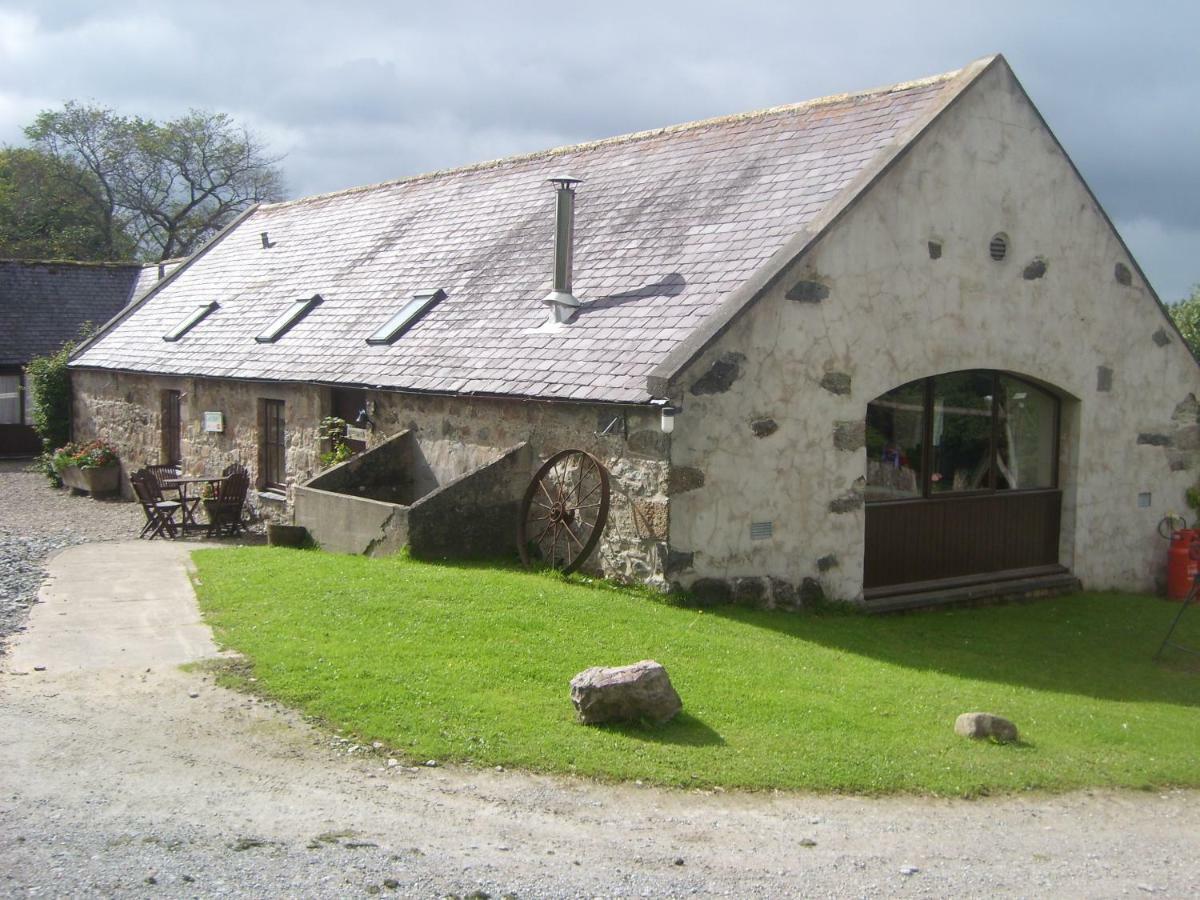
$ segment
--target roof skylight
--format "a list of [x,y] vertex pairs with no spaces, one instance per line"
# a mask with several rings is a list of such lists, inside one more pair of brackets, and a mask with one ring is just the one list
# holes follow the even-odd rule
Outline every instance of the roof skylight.
[[323,298],[318,294],[314,294],[312,297],[295,301],[268,326],[263,332],[256,336],[255,340],[260,343],[273,343],[279,339],[313,308],[323,302]]
[[397,313],[366,339],[368,344],[377,345],[388,345],[394,342],[421,316],[431,307],[445,298],[446,294],[442,289],[416,293]]
[[219,304],[215,300],[208,303],[199,305],[171,330],[162,335],[162,340],[170,342],[177,341],[210,313],[219,308]]

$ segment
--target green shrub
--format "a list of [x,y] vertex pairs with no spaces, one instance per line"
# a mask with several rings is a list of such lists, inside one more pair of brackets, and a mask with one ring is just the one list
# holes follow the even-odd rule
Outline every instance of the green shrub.
[[70,385],[67,364],[75,342],[67,342],[56,353],[31,360],[26,368],[29,387],[33,396],[33,426],[41,439],[43,452],[38,461],[37,468],[56,484],[61,483],[54,465],[54,450],[68,443],[70,436]]
[[[34,466],[56,485],[61,483],[54,465],[55,450],[68,444],[71,434],[71,400],[68,364],[72,353],[77,345],[76,341],[67,341],[56,353],[32,359],[25,368],[29,387],[33,396],[33,427],[41,439],[43,452]],[[80,331],[79,340],[86,340],[95,330],[93,323],[85,322]]]
[[319,455],[320,463],[323,468],[328,468],[352,457],[356,453],[346,441],[348,424],[345,419],[335,416],[327,416],[320,421],[319,436],[330,443],[330,450]]

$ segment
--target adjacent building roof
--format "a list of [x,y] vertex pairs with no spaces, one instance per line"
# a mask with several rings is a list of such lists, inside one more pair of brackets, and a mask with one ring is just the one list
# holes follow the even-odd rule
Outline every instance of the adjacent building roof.
[[[139,281],[145,268],[141,264],[10,261],[0,259],[0,365],[21,365],[35,357],[55,352],[66,342],[78,338],[84,323],[103,325],[139,294]],[[147,289],[153,282],[146,282],[142,289]]]
[[[624,402],[648,401],[647,377],[691,337],[714,329],[713,317],[730,315],[728,298],[778,260],[779,252],[829,219],[832,211],[852,198],[936,116],[990,60],[958,72],[875,90],[647,132],[306,199],[255,208],[77,354],[76,366],[179,375],[355,384],[412,390]],[[584,304],[569,325],[546,327],[554,228],[554,194],[546,179],[563,173],[579,177],[574,260],[574,293]],[[417,293],[446,293],[391,343],[366,342]],[[254,338],[296,301],[316,295],[324,300],[272,344]],[[162,339],[200,305],[220,305],[174,343]]]

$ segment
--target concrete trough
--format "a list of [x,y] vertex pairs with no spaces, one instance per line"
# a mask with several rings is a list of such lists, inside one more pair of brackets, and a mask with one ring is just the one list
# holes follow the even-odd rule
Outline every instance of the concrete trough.
[[519,503],[531,473],[531,456],[526,443],[503,449],[438,440],[421,440],[413,430],[403,431],[364,453],[331,468],[295,489],[294,524],[304,527],[323,550],[380,557],[394,553],[407,546],[417,558],[478,558],[509,554],[514,550]]

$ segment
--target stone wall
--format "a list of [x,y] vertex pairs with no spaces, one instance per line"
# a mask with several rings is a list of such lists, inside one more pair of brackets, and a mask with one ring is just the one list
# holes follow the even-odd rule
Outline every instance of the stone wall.
[[[1064,492],[1060,558],[1088,588],[1153,590],[1165,566],[1166,544],[1154,532],[1164,514],[1185,511],[1184,490],[1197,479],[1199,370],[1099,209],[1007,72],[998,66],[986,75],[867,193],[672,385],[672,398],[683,406],[672,437],[671,578],[715,597],[789,606],[824,595],[851,601],[862,596],[866,461],[862,430],[868,402],[891,389],[925,376],[968,369],[1001,369],[1045,385],[1063,399],[1058,483]],[[1008,255],[1001,261],[991,259],[989,241],[1000,231],[1008,235]],[[753,523],[771,523],[768,535],[752,534]]]
[[[127,473],[144,465],[162,462],[162,391],[179,390],[181,397],[181,439],[185,472],[194,473],[218,473],[233,461],[245,465],[251,473],[252,490],[248,502],[261,517],[290,522],[285,498],[253,489],[259,485],[258,424],[260,399],[282,400],[285,405],[285,464],[291,486],[312,476],[319,469],[318,426],[324,409],[321,389],[285,384],[222,381],[72,370],[73,428],[76,439],[104,436],[120,449],[122,468],[123,494],[130,497]],[[203,412],[223,413],[223,432],[204,432]]]
[[[530,475],[548,457],[562,449],[577,448],[591,452],[608,468],[612,481],[612,505],[604,537],[593,559],[593,570],[615,579],[664,585],[662,571],[667,535],[667,483],[669,440],[660,430],[658,413],[649,408],[406,394],[370,390],[366,396],[376,426],[369,436],[370,447],[405,429],[412,429],[421,441],[430,489],[496,459],[498,452],[528,441]],[[74,428],[78,438],[106,437],[119,447],[126,470],[161,460],[161,391],[174,388],[182,393],[182,444],[185,469],[190,472],[218,472],[233,460],[246,464],[258,485],[258,403],[261,398],[281,399],[285,404],[286,465],[289,503],[295,486],[318,473],[321,445],[318,433],[320,419],[331,412],[330,389],[320,386],[167,377],[73,369]],[[289,504],[252,490],[251,502],[266,516],[290,522]],[[220,434],[202,432],[202,414],[206,411],[223,412],[225,431]]]

